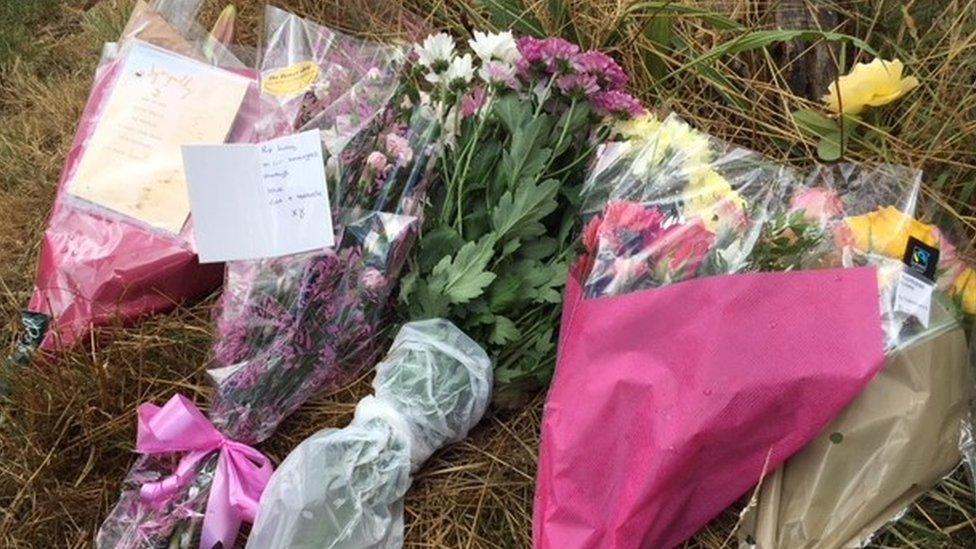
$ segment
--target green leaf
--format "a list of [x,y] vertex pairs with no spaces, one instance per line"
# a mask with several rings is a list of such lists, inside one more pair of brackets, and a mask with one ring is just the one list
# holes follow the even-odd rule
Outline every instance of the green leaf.
[[842,155],[842,148],[841,144],[842,138],[840,130],[838,130],[824,134],[818,144],[817,153],[819,158],[825,161],[832,162],[840,159]]
[[524,243],[519,250],[519,256],[526,259],[531,259],[540,260],[548,258],[555,253],[558,247],[558,243],[556,239],[548,236],[543,236]]
[[687,65],[698,65],[709,62],[720,57],[764,48],[777,43],[788,42],[798,39],[811,41],[820,40],[849,43],[877,57],[878,52],[862,39],[837,32],[817,30],[758,30],[741,34],[733,39],[718,45],[702,55],[691,61]]
[[442,258],[433,269],[428,282],[431,290],[442,295],[452,304],[462,304],[482,295],[485,289],[495,278],[495,274],[485,270],[492,256],[494,240],[489,235],[476,242],[469,242],[464,245],[453,258],[449,256]]
[[529,34],[541,38],[547,36],[538,19],[533,15],[529,11],[520,0],[480,0],[480,4],[486,8],[491,14],[492,24],[498,29],[509,29],[515,31],[519,34]]
[[828,133],[839,131],[838,123],[833,119],[829,118],[818,112],[811,109],[801,109],[792,113],[794,120],[801,131],[809,135],[816,137],[821,137]]
[[549,125],[548,117],[540,116],[522,127],[517,129],[512,135],[511,143],[500,164],[500,175],[507,184],[505,188],[510,189],[516,187],[521,181],[534,179],[547,165],[552,151],[545,147],[548,141]]
[[515,324],[509,318],[502,316],[495,316],[491,335],[489,339],[490,342],[497,345],[503,345],[516,339],[519,335],[519,331]]
[[516,188],[514,195],[510,192],[505,192],[500,198],[491,213],[492,226],[499,241],[525,237],[538,236],[539,222],[547,215],[555,210],[558,204],[555,198],[559,188],[559,181],[551,179],[537,184],[524,182]]
[[548,9],[551,20],[555,26],[555,31],[553,35],[562,37],[574,43],[579,43],[579,39],[575,25],[570,13],[569,0],[548,0]]
[[500,120],[509,134],[514,134],[517,129],[523,127],[532,117],[531,103],[519,100],[515,94],[511,95],[507,95],[497,100],[492,108],[493,112]]
[[450,256],[457,252],[464,244],[464,240],[455,229],[449,226],[439,226],[424,234],[419,243],[418,263],[420,269],[424,272],[428,272],[445,256]]

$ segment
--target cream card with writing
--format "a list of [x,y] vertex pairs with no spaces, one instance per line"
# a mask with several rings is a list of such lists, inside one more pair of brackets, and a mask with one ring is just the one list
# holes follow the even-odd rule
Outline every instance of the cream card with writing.
[[68,190],[72,195],[142,221],[152,226],[174,233],[180,233],[190,211],[180,147],[190,144],[219,144],[225,141],[248,88],[249,79],[137,41],[125,55],[116,83],[104,107]]

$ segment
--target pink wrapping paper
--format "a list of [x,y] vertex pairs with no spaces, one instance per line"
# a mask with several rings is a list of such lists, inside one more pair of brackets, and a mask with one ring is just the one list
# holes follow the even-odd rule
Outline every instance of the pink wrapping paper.
[[[97,124],[99,115],[115,84],[117,70],[123,60],[121,57],[109,61],[99,69],[63,170],[51,215],[42,243],[33,293],[28,310],[43,313],[53,319],[40,347],[48,349],[73,345],[83,338],[93,326],[106,325],[116,322],[130,323],[139,317],[172,309],[181,302],[202,297],[220,286],[223,274],[223,264],[200,265],[192,248],[190,222],[179,236],[166,234],[115,213],[84,204],[67,193],[66,186],[73,176]],[[255,79],[245,98],[228,142],[251,141],[257,115],[257,75],[252,71],[236,71]]]
[[534,514],[534,545],[538,548],[668,548],[689,538],[812,438],[853,398],[881,368],[884,360],[876,275],[874,268],[735,275],[697,279],[661,288],[612,297],[584,299],[577,281],[570,277],[567,287],[558,364],[544,413]]

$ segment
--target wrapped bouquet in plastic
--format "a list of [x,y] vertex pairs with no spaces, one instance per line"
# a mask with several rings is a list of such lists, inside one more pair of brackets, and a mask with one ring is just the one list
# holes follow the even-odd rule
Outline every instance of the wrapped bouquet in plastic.
[[[865,545],[880,527],[897,518],[915,498],[927,491],[958,465],[962,457],[972,458],[970,352],[967,348],[967,326],[976,310],[976,282],[971,255],[956,247],[960,235],[953,232],[949,218],[936,208],[928,208],[919,215],[890,207],[871,208],[858,212],[843,206],[851,192],[851,174],[844,168],[819,169],[810,178],[810,187],[797,197],[813,204],[830,204],[841,262],[868,262],[878,265],[883,278],[895,283],[881,285],[892,313],[885,321],[887,348],[885,369],[818,437],[767,478],[749,507],[738,534],[743,545],[782,549],[855,547]],[[927,253],[931,265],[930,278],[908,271],[920,267]],[[818,207],[810,212],[821,218],[824,210]]]
[[[672,547],[682,543],[813,438],[867,385],[883,366],[885,349],[895,341],[881,325],[898,314],[880,292],[879,267],[869,262],[830,260],[846,256],[835,241],[845,235],[827,213],[820,216],[815,196],[791,200],[803,186],[802,179],[758,155],[711,139],[672,116],[663,121],[647,118],[622,127],[623,143],[610,143],[600,155],[584,188],[585,222],[583,250],[567,282],[556,371],[544,413],[532,536],[537,547]],[[892,168],[858,172],[893,194],[877,197],[877,207],[913,204],[917,179]],[[896,220],[880,237],[899,230],[908,220]]]
[[61,176],[56,197],[41,247],[34,292],[24,316],[26,335],[16,359],[24,363],[37,346],[48,349],[75,344],[94,326],[134,320],[140,316],[169,309],[184,300],[203,296],[219,285],[221,266],[198,264],[188,221],[189,207],[179,147],[184,144],[250,141],[253,135],[256,111],[257,78],[220,43],[192,24],[199,1],[182,2],[138,3],[118,44],[107,44]]
[[[251,521],[266,472],[248,446],[265,440],[283,419],[318,391],[338,388],[354,380],[376,357],[391,293],[415,235],[438,144],[439,127],[429,106],[410,101],[391,89],[384,100],[353,93],[321,110],[304,129],[321,129],[336,246],[277,258],[231,262],[227,265],[225,289],[217,310],[215,342],[210,373],[216,385],[206,428],[186,427],[211,433],[200,448],[185,446],[186,436],[168,439],[159,432],[174,433],[165,425],[174,412],[152,413],[145,418],[147,440],[165,439],[163,444],[136,445],[141,456],[129,473],[121,499],[99,531],[98,543],[100,547],[215,546],[231,547],[241,520]],[[328,131],[341,127],[357,129],[350,136]]]
[[283,461],[266,487],[247,546],[261,549],[311,547],[334,548],[398,548],[403,544],[403,500],[413,473],[440,447],[463,439],[486,411],[492,383],[492,365],[485,351],[447,320],[436,319],[405,324],[398,334],[386,358],[378,364],[374,383],[375,394],[359,401],[352,423],[341,429],[325,429],[305,440]]

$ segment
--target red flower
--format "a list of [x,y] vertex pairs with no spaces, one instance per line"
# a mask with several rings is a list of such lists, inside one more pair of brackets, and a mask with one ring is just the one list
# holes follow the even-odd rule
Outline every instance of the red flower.
[[699,218],[689,223],[672,225],[664,230],[654,241],[649,251],[658,265],[658,270],[662,272],[672,281],[693,277],[715,243],[715,235],[707,230]]

